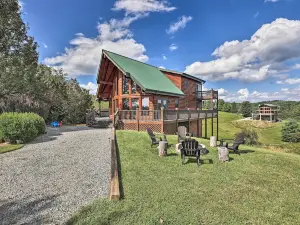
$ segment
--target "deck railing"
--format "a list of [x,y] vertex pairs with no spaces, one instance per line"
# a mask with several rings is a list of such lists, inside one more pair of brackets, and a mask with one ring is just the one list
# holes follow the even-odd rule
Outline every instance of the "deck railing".
[[197,98],[200,99],[206,100],[209,99],[217,99],[218,97],[218,91],[210,90],[208,91],[198,91],[197,94]]
[[118,119],[121,120],[129,120],[150,121],[172,121],[179,120],[200,119],[217,117],[218,113],[217,110],[190,110],[186,109],[188,110],[119,110],[118,113]]

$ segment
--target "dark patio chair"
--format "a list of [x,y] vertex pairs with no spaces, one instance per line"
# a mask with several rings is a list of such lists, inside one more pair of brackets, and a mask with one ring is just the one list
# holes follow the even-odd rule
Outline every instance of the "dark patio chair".
[[[238,149],[240,144],[244,144],[245,140],[244,142],[244,137],[241,135],[238,136],[234,139],[221,139],[220,142],[220,146],[225,147],[230,150],[234,151],[234,153],[240,154],[239,150]],[[229,146],[229,143],[224,141],[233,141],[231,146],[230,144]]]
[[159,141],[163,141],[164,140],[165,142],[166,140],[167,144],[168,144],[166,137],[166,135],[164,135],[164,139],[162,140],[162,138],[161,137],[157,138],[156,137],[152,130],[149,128],[146,129],[149,136],[151,140],[151,147],[153,147],[153,145],[158,145],[159,143]]
[[181,156],[182,160],[182,164],[184,164],[185,158],[186,156],[191,157],[196,157],[197,161],[197,165],[200,166],[200,155],[201,153],[199,147],[198,149],[199,144],[197,140],[191,139],[192,140],[187,140],[180,142],[182,143]]
[[179,126],[178,129],[177,133],[178,139],[178,143],[182,142],[180,141],[190,140],[192,136],[192,134],[187,132],[187,128],[183,126]]

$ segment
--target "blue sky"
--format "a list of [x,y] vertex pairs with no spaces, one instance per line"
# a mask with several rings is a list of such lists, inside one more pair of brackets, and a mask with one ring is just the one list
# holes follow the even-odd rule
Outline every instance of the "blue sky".
[[170,0],[166,1],[152,0],[93,0],[85,1],[73,0],[71,5],[69,1],[47,0],[43,1],[29,0],[21,1],[23,7],[24,19],[30,25],[30,34],[34,36],[39,44],[40,62],[62,69],[71,77],[76,77],[83,87],[90,89],[93,94],[96,89],[96,72],[99,64],[102,48],[110,50],[154,65],[185,72],[201,78],[207,81],[205,87],[219,89],[220,96],[228,101],[261,101],[277,99],[294,100],[300,100],[300,17],[299,11],[300,5],[300,0]]

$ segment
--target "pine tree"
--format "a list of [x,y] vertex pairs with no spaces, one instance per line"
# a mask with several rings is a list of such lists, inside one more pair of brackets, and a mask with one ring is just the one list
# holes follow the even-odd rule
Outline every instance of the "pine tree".
[[246,117],[250,117],[252,113],[252,110],[251,105],[249,101],[246,101],[242,102],[240,111],[243,116]]

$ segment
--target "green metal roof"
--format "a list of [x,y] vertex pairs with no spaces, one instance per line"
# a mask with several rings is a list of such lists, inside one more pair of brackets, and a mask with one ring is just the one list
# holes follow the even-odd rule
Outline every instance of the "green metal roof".
[[128,74],[146,93],[155,93],[162,94],[179,96],[183,96],[185,94],[181,90],[156,67],[120,55],[103,49],[103,54],[105,54],[124,74]]

